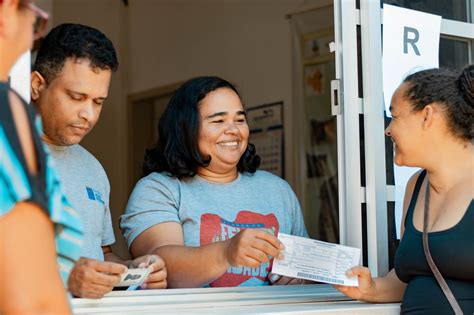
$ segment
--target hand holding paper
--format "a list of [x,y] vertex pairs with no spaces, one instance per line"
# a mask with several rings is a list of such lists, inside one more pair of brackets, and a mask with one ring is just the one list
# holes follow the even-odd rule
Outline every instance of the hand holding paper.
[[299,278],[333,284],[351,286],[358,286],[357,277],[347,278],[346,271],[350,268],[359,264],[361,252],[360,249],[346,246],[319,241],[280,233],[277,238],[285,245],[284,258],[280,260],[275,258],[272,271],[274,273],[290,277]]
[[[357,277],[359,284],[357,287],[338,285],[334,285],[335,288],[344,294],[351,298],[359,300],[371,301],[371,299],[377,291],[375,284],[371,276],[370,270],[366,267],[361,266],[357,266],[350,269],[347,273],[350,277],[351,276]],[[374,302],[377,300],[373,300]]]

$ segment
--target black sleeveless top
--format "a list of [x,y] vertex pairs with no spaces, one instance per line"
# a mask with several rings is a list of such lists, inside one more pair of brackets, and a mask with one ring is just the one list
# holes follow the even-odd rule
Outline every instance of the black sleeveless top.
[[[405,232],[396,253],[394,264],[396,273],[399,279],[408,284],[404,293],[401,309],[401,314],[454,314],[447,300],[437,282],[425,258],[422,242],[422,232],[417,230],[413,223],[413,214],[422,183],[426,175],[426,170],[419,175],[406,215],[405,222]],[[446,230],[428,233],[430,251],[433,259],[465,314],[474,314],[474,202],[471,201],[462,219],[454,226]]]

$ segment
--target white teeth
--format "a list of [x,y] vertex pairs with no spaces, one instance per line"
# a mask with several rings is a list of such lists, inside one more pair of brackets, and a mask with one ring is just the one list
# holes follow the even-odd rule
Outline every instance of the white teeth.
[[219,143],[219,145],[231,147],[229,146],[237,146],[238,144],[238,142],[236,141],[232,141],[234,142],[223,142]]

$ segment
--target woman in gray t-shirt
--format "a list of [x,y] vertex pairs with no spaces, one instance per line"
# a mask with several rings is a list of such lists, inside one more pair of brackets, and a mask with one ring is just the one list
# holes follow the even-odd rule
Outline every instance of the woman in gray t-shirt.
[[[280,256],[283,246],[276,237],[279,232],[301,236],[307,236],[298,200],[286,181],[267,172],[257,170],[260,160],[253,145],[248,143],[249,133],[245,112],[239,94],[233,85],[219,77],[199,77],[184,83],[171,99],[159,123],[159,138],[156,146],[146,152],[144,167],[145,177],[138,182],[129,200],[125,214],[121,218],[121,226],[133,256],[156,253],[165,260],[168,272],[168,286],[176,287],[267,285],[270,281],[268,275],[271,268],[271,257]],[[301,283],[300,280],[282,277],[274,284],[288,284]]]

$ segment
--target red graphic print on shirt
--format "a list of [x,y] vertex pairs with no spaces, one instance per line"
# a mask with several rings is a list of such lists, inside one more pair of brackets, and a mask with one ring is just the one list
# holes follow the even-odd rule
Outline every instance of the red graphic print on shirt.
[[[201,216],[200,235],[200,245],[204,245],[215,242],[228,240],[234,236],[242,230],[249,228],[256,228],[263,229],[274,235],[278,235],[279,229],[279,224],[277,218],[273,213],[266,215],[260,214],[245,210],[241,210],[237,215],[234,221],[228,221],[215,214],[206,213]],[[228,287],[254,285],[264,285],[268,284],[267,276],[271,268],[271,262],[261,264],[261,266],[256,268],[246,267],[230,267],[224,274],[209,285],[213,287]]]

